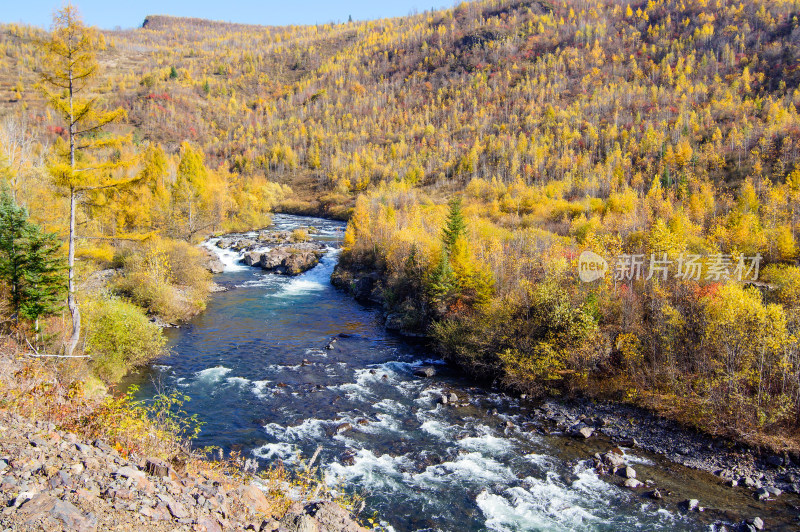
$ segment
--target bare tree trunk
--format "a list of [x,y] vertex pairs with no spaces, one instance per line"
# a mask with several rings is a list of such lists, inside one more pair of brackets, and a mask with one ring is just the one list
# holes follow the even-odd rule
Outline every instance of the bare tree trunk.
[[70,222],[69,237],[68,260],[68,305],[72,318],[72,333],[66,351],[66,355],[72,355],[79,341],[80,335],[80,314],[75,295],[74,268],[75,247],[76,193],[73,186],[70,190]]
[[[70,187],[70,214],[68,260],[68,296],[67,301],[72,319],[72,333],[66,351],[66,355],[72,355],[79,341],[80,335],[80,313],[77,302],[75,293],[74,270],[76,219],[76,200],[77,192],[74,185]],[[69,115],[70,164],[73,171],[75,167],[75,123],[73,109],[73,86],[72,73],[70,70],[69,89],[69,101],[70,111]]]

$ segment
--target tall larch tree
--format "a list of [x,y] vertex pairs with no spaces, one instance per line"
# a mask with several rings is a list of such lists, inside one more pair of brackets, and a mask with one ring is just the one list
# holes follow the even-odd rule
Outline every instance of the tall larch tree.
[[36,44],[46,57],[40,72],[41,80],[39,87],[51,106],[66,124],[68,146],[61,145],[55,158],[50,161],[49,169],[56,185],[67,193],[70,203],[68,247],[68,289],[67,302],[72,318],[72,334],[66,346],[66,354],[71,355],[79,342],[81,326],[80,313],[75,291],[76,212],[79,197],[83,192],[120,185],[120,181],[114,181],[113,174],[122,164],[102,155],[104,151],[119,145],[121,138],[110,135],[100,135],[104,127],[124,117],[124,110],[118,109],[108,112],[102,110],[99,95],[90,92],[99,73],[96,52],[104,46],[102,36],[93,28],[84,26],[76,7],[68,4],[54,14],[50,36]]

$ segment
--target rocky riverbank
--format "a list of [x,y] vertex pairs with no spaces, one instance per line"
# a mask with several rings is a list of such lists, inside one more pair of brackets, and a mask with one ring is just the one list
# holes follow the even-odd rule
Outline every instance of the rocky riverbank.
[[[542,434],[571,436],[583,440],[598,440],[596,447],[601,450],[576,459],[591,460],[598,473],[618,480],[617,484],[638,492],[646,499],[661,499],[669,492],[664,488],[659,489],[652,479],[645,482],[637,478],[635,468],[626,462],[624,448],[632,448],[652,453],[677,464],[715,475],[720,486],[748,493],[752,501],[765,504],[772,502],[800,507],[800,453],[773,453],[724,438],[717,438],[691,429],[640,408],[619,403],[584,400],[564,401],[555,400],[535,401],[523,396],[520,401],[522,421]],[[333,285],[346,291],[357,300],[369,304],[383,305],[380,275],[375,272],[337,268],[331,279]],[[420,336],[415,330],[406,328],[400,316],[384,312],[385,327],[405,336]],[[771,525],[767,510],[762,518],[744,520],[737,524],[739,530],[757,530]],[[686,498],[677,506],[684,511],[703,511],[704,500]],[[440,399],[441,403],[455,408],[469,404],[469,398],[460,398],[444,394]],[[423,371],[432,368],[418,368],[416,375],[422,377],[431,377]],[[800,510],[798,516],[793,526],[800,526]],[[681,497],[677,491],[670,498]]]
[[585,401],[566,403],[548,401],[531,409],[532,418],[542,424],[550,434],[558,432],[585,438],[603,435],[620,446],[633,447],[653,453],[690,468],[706,471],[718,476],[721,482],[730,487],[741,487],[751,491],[754,498],[760,500],[773,499],[785,493],[800,494],[800,456],[796,453],[784,453],[780,455],[764,452],[721,438],[713,438],[708,435],[688,429],[676,423],[632,406],[609,403],[596,403]]
[[330,501],[315,500],[291,504],[288,510],[273,507],[257,481],[247,482],[212,467],[188,467],[179,461],[168,462],[154,458],[124,457],[102,440],[86,441],[75,434],[59,430],[51,423],[33,421],[12,413],[0,413],[0,484],[4,505],[0,515],[0,530],[69,530],[84,531],[113,530],[188,531],[207,532],[227,530],[359,532],[363,530],[344,509]]

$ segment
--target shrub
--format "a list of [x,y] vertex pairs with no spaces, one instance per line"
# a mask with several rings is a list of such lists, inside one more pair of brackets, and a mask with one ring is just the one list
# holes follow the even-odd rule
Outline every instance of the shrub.
[[310,238],[307,230],[302,228],[296,228],[292,233],[292,240],[295,242],[307,242]]
[[142,365],[167,353],[164,347],[166,340],[160,328],[149,321],[141,309],[126,301],[114,297],[91,302],[88,307],[88,321],[85,352],[91,356],[94,370],[103,380],[110,383],[117,382],[133,367]]
[[168,321],[177,321],[187,319],[205,308],[210,276],[204,264],[205,258],[201,250],[185,242],[158,238],[153,238],[139,250],[135,250],[124,259],[123,274],[118,282],[117,287],[122,293],[128,296],[137,304]]

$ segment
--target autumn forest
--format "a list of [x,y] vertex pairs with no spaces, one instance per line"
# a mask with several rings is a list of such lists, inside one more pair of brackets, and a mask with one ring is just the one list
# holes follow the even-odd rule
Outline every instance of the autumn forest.
[[[0,25],[0,172],[4,186],[0,210],[5,332],[44,351],[91,354],[96,377],[110,383],[158,353],[165,341],[147,316],[176,322],[202,311],[211,281],[197,244],[209,235],[266,227],[273,212],[302,213],[349,220],[335,281],[347,289],[369,274],[377,279],[371,293],[399,332],[426,336],[443,356],[477,379],[533,396],[588,397],[636,404],[701,430],[779,449],[800,446],[800,63],[800,2],[793,0],[599,0],[483,0],[401,18],[307,26],[261,27],[153,15],[131,30],[103,31],[84,26],[75,7],[60,11],[51,32],[15,24]],[[608,274],[589,283],[579,280],[579,257],[590,250],[610,263]],[[619,257],[642,257],[645,276],[620,270]],[[688,256],[699,265],[698,275],[679,275]],[[114,269],[114,279],[96,290],[97,273]],[[14,263],[16,244],[28,246],[30,260]],[[76,86],[64,85],[65,65],[76,69]],[[645,275],[657,258],[665,275]],[[132,325],[130,338],[117,337],[122,322]],[[747,276],[736,275],[736,266],[747,262]],[[80,57],[64,60],[72,46]]]

